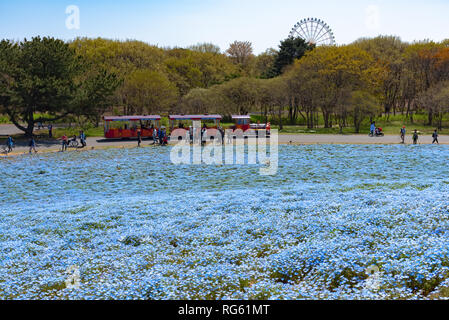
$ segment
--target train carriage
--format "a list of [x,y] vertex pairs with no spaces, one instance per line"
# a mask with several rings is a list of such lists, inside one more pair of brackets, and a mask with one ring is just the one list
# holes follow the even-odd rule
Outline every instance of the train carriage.
[[232,120],[234,121],[235,125],[230,128],[235,131],[236,130],[241,129],[244,133],[250,130],[256,131],[255,132],[257,136],[260,131],[266,131],[266,136],[269,137],[271,133],[271,125],[270,123],[264,124],[256,123],[258,124],[251,123],[251,119],[250,115],[232,115]]
[[140,130],[142,138],[153,138],[153,128],[160,128],[161,116],[155,115],[150,115],[148,116],[110,116],[104,117],[104,131],[106,139],[129,139],[138,137],[138,133]]

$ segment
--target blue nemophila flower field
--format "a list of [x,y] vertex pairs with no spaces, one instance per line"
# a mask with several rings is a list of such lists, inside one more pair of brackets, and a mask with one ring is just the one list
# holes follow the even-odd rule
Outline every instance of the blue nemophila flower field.
[[[280,150],[278,175],[271,177],[259,176],[259,166],[174,166],[169,162],[169,148],[96,151],[0,159],[0,299],[324,299],[420,299],[449,296],[449,150],[442,146],[282,146]],[[79,286],[72,286],[68,282],[72,266],[79,270]],[[378,270],[374,278],[366,271],[370,269]]]

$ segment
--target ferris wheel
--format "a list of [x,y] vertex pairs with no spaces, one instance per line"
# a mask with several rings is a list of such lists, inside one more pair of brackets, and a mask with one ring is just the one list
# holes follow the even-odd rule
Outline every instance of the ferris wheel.
[[317,45],[335,45],[335,38],[333,32],[327,23],[319,19],[315,18],[308,18],[302,20],[296,24],[290,33],[290,37],[299,37],[305,40],[307,43]]

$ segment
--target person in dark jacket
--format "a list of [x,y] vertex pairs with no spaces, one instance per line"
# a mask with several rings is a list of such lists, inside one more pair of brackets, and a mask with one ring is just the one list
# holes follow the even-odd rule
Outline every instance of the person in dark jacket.
[[403,145],[405,142],[406,131],[406,127],[404,126],[405,127],[401,128],[401,133],[400,131],[402,143]]
[[142,134],[140,128],[137,132],[138,145],[139,149],[141,147],[142,139]]
[[82,149],[83,148],[87,146],[86,140],[86,136],[84,132],[85,131],[80,131],[80,140],[82,145]]
[[30,155],[31,154],[33,150],[36,154],[37,152],[36,147],[36,143],[34,137],[33,135],[30,139],[29,144],[30,149],[29,150]]
[[416,129],[413,134],[413,142],[415,145],[418,144],[419,134],[418,136],[418,132]]
[[432,144],[436,143],[439,144],[438,137],[439,137],[438,132],[436,129],[432,135],[433,140]]
[[13,152],[12,151],[14,145],[14,141],[12,137],[10,136],[8,136],[7,141],[7,153]]

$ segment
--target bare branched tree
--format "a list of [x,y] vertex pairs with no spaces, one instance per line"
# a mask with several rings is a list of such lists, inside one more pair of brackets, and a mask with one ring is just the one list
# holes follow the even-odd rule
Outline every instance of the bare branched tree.
[[248,41],[236,41],[231,44],[229,48],[226,52],[230,57],[236,64],[246,65],[250,60],[253,56],[253,52],[252,43]]

